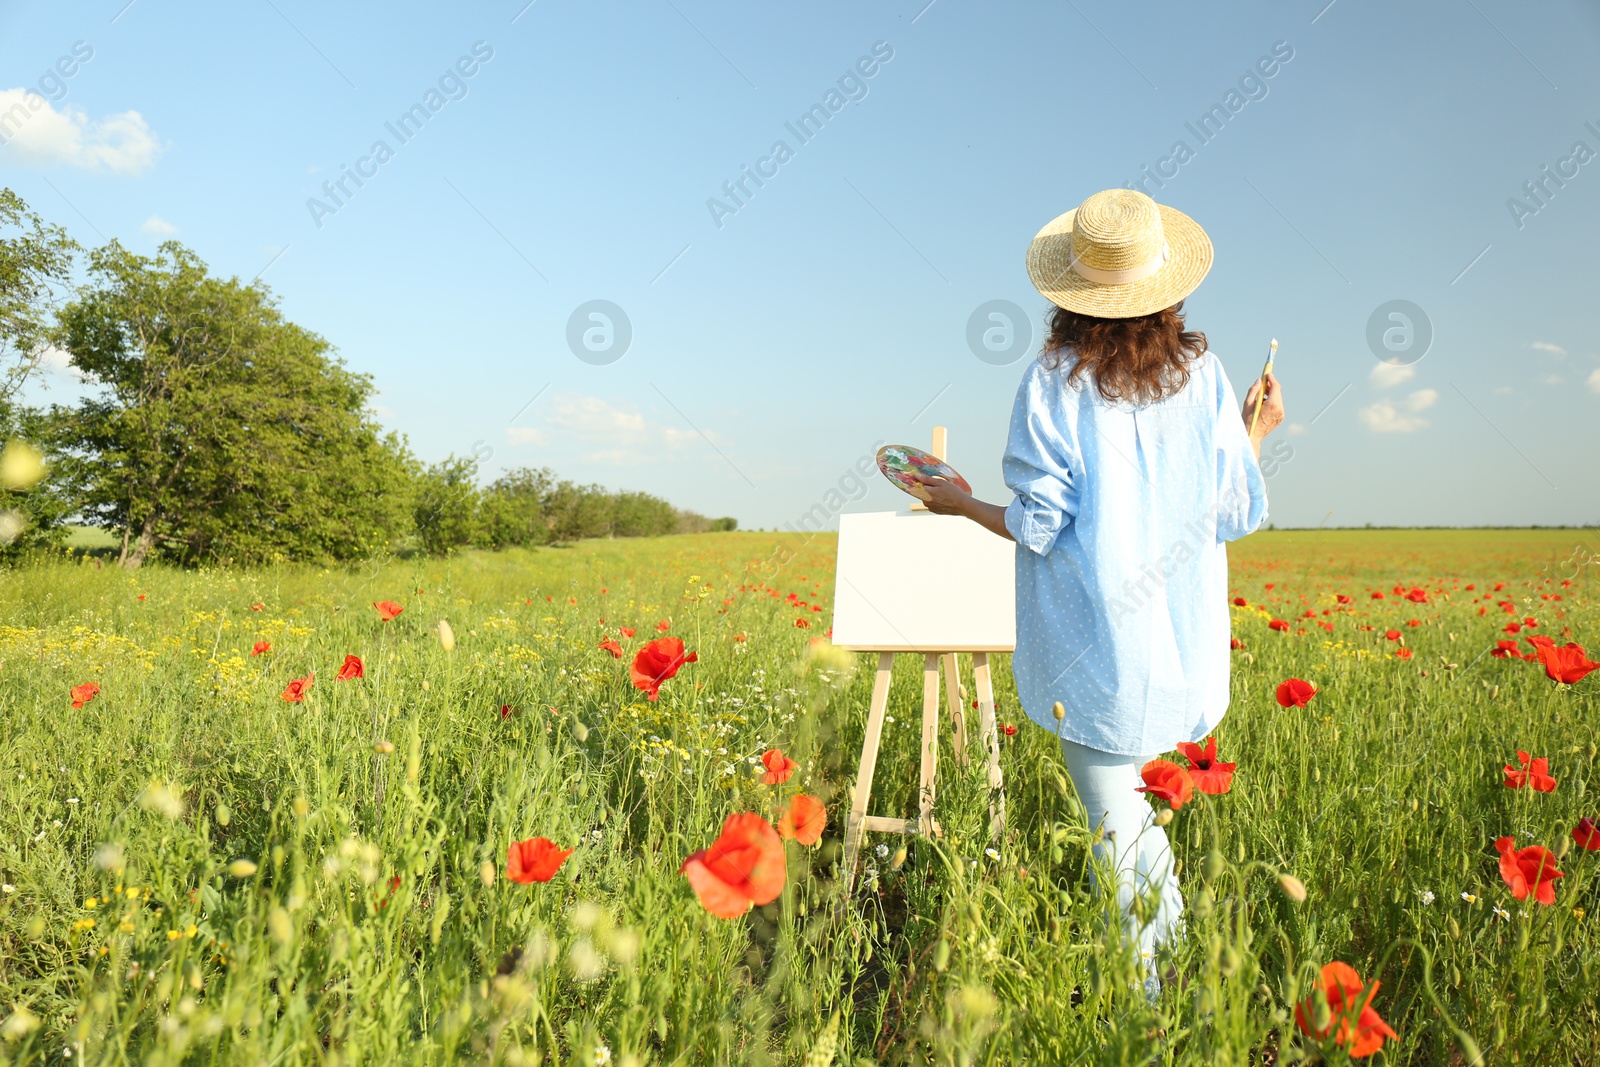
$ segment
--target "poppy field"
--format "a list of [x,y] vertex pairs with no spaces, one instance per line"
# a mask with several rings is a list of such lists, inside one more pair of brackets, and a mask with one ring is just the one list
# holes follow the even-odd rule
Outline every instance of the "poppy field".
[[[1588,530],[1390,531],[1261,532],[1231,547],[1233,705],[1214,737],[1148,765],[1143,792],[1172,841],[1186,902],[1184,938],[1150,963],[1163,982],[1151,999],[1115,908],[1089,888],[1095,828],[1084,824],[1055,740],[1018,709],[1005,656],[995,674],[1006,788],[1004,833],[993,838],[983,758],[962,766],[944,736],[934,838],[869,833],[851,896],[838,865],[874,665],[829,645],[834,539],[751,533],[631,539],[350,567],[123,571],[59,557],[0,572],[0,1063],[145,1064],[1091,1064],[1600,1064],[1600,772],[1597,761],[1600,542]],[[921,666],[899,658],[874,788],[875,811],[915,814]]]

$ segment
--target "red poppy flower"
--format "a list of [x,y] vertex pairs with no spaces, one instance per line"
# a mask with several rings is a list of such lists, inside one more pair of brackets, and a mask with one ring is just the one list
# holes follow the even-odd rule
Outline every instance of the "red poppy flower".
[[509,705],[501,705],[499,709],[499,716],[501,721],[505,721],[513,715],[516,714],[519,709]]
[[1588,659],[1582,646],[1571,642],[1558,648],[1550,639],[1535,642],[1531,637],[1529,642],[1534,642],[1538,657],[1544,666],[1548,677],[1554,681],[1566,684],[1575,684],[1595,669],[1600,668],[1600,664]]
[[809,628],[810,624],[809,620],[802,618],[798,618],[794,620],[794,626],[797,628]]
[[810,846],[819,841],[826,824],[826,813],[824,805],[816,798],[803,794],[796,794],[791,800],[788,808],[778,823],[777,830],[782,837],[794,840],[804,846]]
[[1230,638],[1230,650],[1238,650],[1243,648],[1244,646],[1243,642],[1237,638]]
[[1397,658],[1406,659],[1412,658],[1413,654],[1411,648],[1401,647],[1394,654]]
[[1385,639],[1392,641],[1399,641],[1402,635],[1400,631],[1396,629],[1390,629],[1385,632]]
[[1216,756],[1216,738],[1208,737],[1203,748],[1193,742],[1179,742],[1176,747],[1188,765],[1188,773],[1196,788],[1202,793],[1217,795],[1228,793],[1231,787],[1231,778],[1238,764],[1218,762]]
[[519,884],[548,883],[572,853],[572,849],[564,850],[545,837],[535,837],[526,840],[513,842],[509,847],[506,872],[508,879]]
[[252,656],[259,656],[269,651],[272,647],[270,642],[264,641],[258,641],[252,645]]
[[1013,724],[1008,723],[1001,726],[1001,731],[1007,736],[1015,736],[1019,729]]
[[281,695],[285,702],[302,703],[306,693],[313,684],[314,674],[309,673],[303,678],[297,678],[290,681]]
[[1600,831],[1589,817],[1582,817],[1572,832],[1573,841],[1586,850],[1600,850]]
[[1530,628],[1537,628],[1539,624],[1535,618],[1530,616],[1523,619],[1523,625]]
[[778,833],[757,813],[736,813],[728,816],[720,836],[710,847],[688,856],[679,871],[685,875],[703,907],[715,917],[728,919],[740,917],[752,906],[770,903],[778,897],[786,881],[786,858]]
[[1518,749],[1517,756],[1522,769],[1514,769],[1508,764],[1503,768],[1505,776],[1505,787],[1515,789],[1522,788],[1526,785],[1539,792],[1553,792],[1557,785],[1556,780],[1548,774],[1548,761],[1547,757],[1532,758],[1525,752]]
[[1504,632],[1511,634],[1518,634],[1522,628],[1521,624],[1514,622],[1510,622],[1504,628]]
[[1289,629],[1289,624],[1286,620],[1280,619],[1273,619],[1268,623],[1269,629],[1281,632],[1287,632]]
[[1428,600],[1428,595],[1423,589],[1417,588],[1412,588],[1404,594],[1406,599],[1415,603],[1426,603]]
[[1350,596],[1343,594],[1336,594],[1336,602],[1340,604],[1349,604],[1353,601]]
[[1497,658],[1514,658],[1523,659],[1532,658],[1521,653],[1515,640],[1504,639],[1497,641],[1497,646],[1491,650],[1491,656]]
[[614,658],[619,659],[623,656],[623,650],[619,643],[613,639],[608,639],[599,643],[597,647],[610,653]]
[[336,675],[336,680],[341,681],[357,680],[364,677],[364,665],[361,659],[350,653]]
[[1557,869],[1554,854],[1542,846],[1530,846],[1520,849],[1514,849],[1514,838],[1509,835],[1496,839],[1495,845],[1500,854],[1499,868],[1501,876],[1517,900],[1524,900],[1531,894],[1538,903],[1549,906],[1555,903],[1555,880],[1565,876]]
[[697,653],[684,651],[683,642],[678,637],[652,639],[639,649],[632,664],[631,675],[633,686],[646,692],[650,701],[658,701],[660,685],[675,675],[684,664],[698,661]]
[[1536,649],[1542,646],[1549,646],[1554,647],[1554,640],[1546,635],[1529,635],[1523,639]]
[[742,633],[734,635],[734,641],[737,643],[745,643],[747,640],[747,635]]
[[1385,1039],[1398,1040],[1398,1036],[1371,1005],[1381,983],[1375,981],[1365,988],[1355,969],[1342,962],[1334,961],[1322,967],[1319,985],[1333,1016],[1325,1028],[1317,1029],[1312,1021],[1316,1008],[1315,994],[1296,1006],[1296,1021],[1300,1031],[1320,1040],[1333,1033],[1335,1043],[1346,1050],[1352,1058],[1364,1058],[1380,1050]]
[[1174,762],[1163,759],[1156,759],[1145,764],[1141,771],[1141,776],[1146,785],[1136,787],[1136,791],[1156,796],[1168,801],[1173,810],[1178,810],[1193,797],[1194,783],[1188,772]]
[[623,626],[618,628],[622,638],[629,639],[635,636],[636,630],[635,628]]
[[1246,599],[1242,597],[1236,597],[1233,601],[1234,606],[1245,607],[1248,603]]
[[1276,701],[1284,708],[1292,707],[1303,708],[1317,695],[1318,691],[1310,682],[1296,678],[1289,678],[1279,684],[1276,690]]
[[100,687],[95,683],[89,682],[73,686],[70,690],[71,706],[75,709],[81,709],[100,694]]
[[372,603],[377,611],[381,621],[387,622],[392,620],[404,611],[402,606],[392,601],[385,600]]
[[798,764],[784,755],[781,749],[774,748],[767,751],[761,758],[763,764],[766,768],[766,772],[761,780],[766,784],[781,784],[787,781],[793,774]]
[[655,628],[658,632],[665,633],[670,629],[670,624],[668,620],[660,620],[655,624]]
[[255,603],[250,606],[250,610],[258,612],[265,610],[265,605],[261,603]]

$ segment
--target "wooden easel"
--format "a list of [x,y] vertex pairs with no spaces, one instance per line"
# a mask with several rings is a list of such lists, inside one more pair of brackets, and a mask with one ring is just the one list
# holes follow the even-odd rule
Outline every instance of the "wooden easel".
[[[921,729],[919,812],[916,820],[867,815],[888,700],[894,656],[905,648],[890,650],[862,648],[857,651],[878,652],[878,664],[858,772],[846,825],[844,867],[847,894],[853,887],[863,833],[873,831],[934,835],[943,833],[932,814],[935,798],[938,755],[940,678],[942,666],[946,707],[951,720],[956,758],[960,766],[968,766],[966,709],[959,677],[958,653],[969,652],[973,660],[974,687],[978,705],[980,735],[987,749],[991,833],[998,837],[1004,822],[1003,778],[999,760],[999,744],[988,652],[1001,649],[941,648],[916,650],[923,656],[923,709]],[[931,454],[944,460],[947,442],[946,427],[934,427]],[[920,500],[912,504],[913,511],[928,511]]]

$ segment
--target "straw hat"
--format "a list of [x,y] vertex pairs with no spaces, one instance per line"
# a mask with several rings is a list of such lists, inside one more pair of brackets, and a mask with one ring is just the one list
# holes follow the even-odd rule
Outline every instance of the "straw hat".
[[1094,194],[1074,210],[1058,216],[1037,233],[1029,247],[1026,261],[1029,277],[1039,292],[1058,306],[1087,315],[1104,318],[1133,318],[1171,307],[1197,289],[1213,262],[1213,245],[1203,229],[1188,216],[1135,190],[1119,187]]

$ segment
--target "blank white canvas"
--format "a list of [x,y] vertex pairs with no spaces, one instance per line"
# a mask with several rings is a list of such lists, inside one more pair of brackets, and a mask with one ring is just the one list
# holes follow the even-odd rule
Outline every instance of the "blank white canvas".
[[1015,646],[1014,544],[959,516],[885,512],[841,515],[832,638],[835,645],[854,650],[915,651],[1011,651]]

